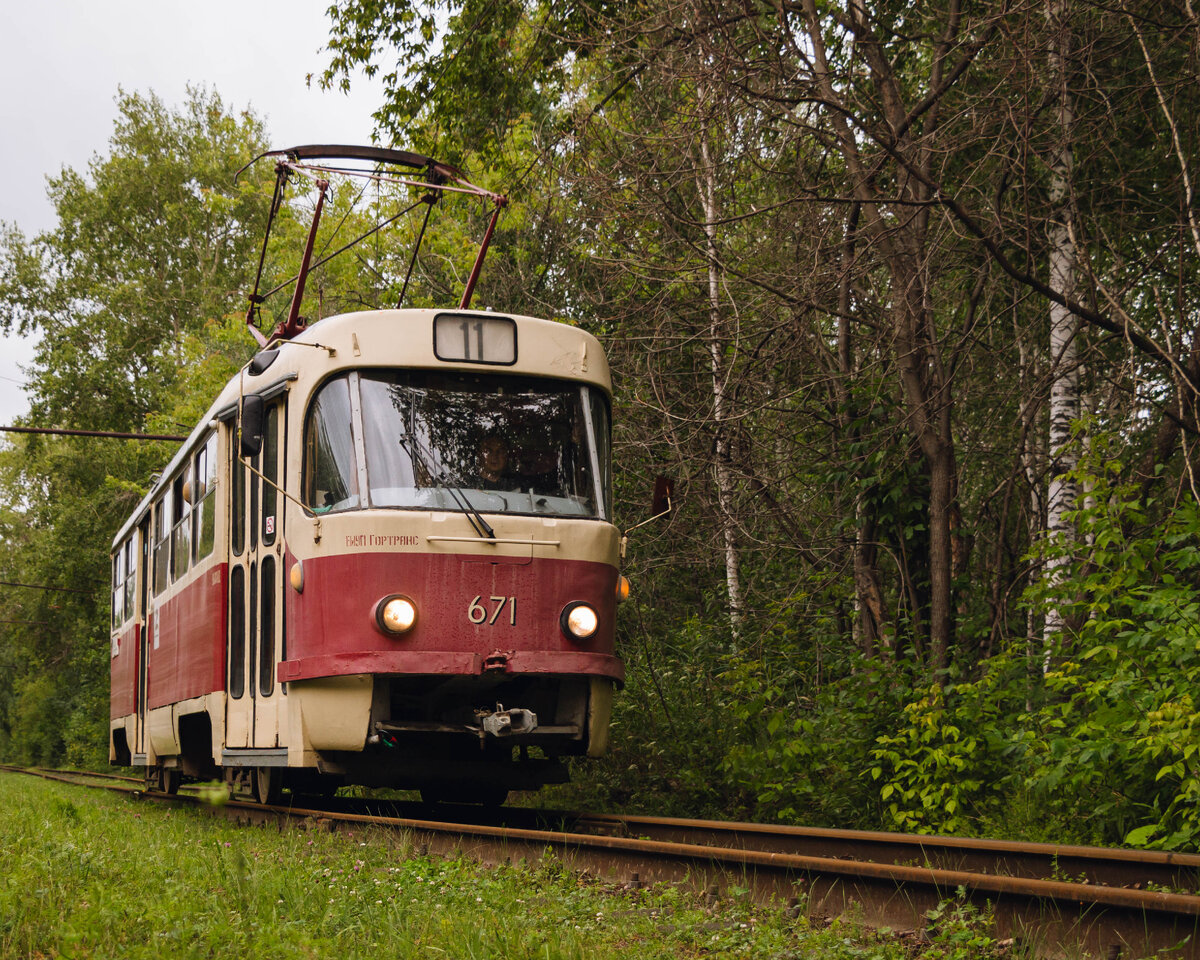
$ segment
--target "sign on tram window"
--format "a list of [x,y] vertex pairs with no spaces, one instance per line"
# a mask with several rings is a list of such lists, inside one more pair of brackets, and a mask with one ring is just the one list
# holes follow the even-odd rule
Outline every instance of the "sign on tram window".
[[510,318],[471,314],[440,314],[434,318],[434,339],[435,355],[441,360],[503,365],[510,365],[516,363],[516,323]]

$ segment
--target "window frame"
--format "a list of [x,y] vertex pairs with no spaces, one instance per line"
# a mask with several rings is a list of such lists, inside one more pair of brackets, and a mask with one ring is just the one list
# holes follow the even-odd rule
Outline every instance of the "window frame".
[[168,487],[153,506],[152,537],[152,593],[156,598],[164,591],[170,582],[171,561],[170,556],[170,491]]
[[191,470],[195,504],[191,508],[191,551],[194,564],[208,557],[215,551],[216,533],[216,489],[218,485],[217,456],[217,436],[215,431],[209,434],[192,458]]
[[138,569],[137,554],[134,549],[137,532],[135,528],[127,538],[118,545],[112,556],[111,573],[111,629],[115,631],[119,629],[133,618],[137,608],[136,586]]
[[190,465],[190,459],[186,468],[173,477],[169,485],[171,493],[170,568],[170,582],[177,582],[184,578],[190,568],[191,547],[190,543],[191,507],[188,496]]
[[[302,504],[320,514],[362,509],[365,495],[362,485],[362,474],[366,473],[359,427],[361,414],[358,408],[358,370],[337,371],[327,378],[314,389],[304,414],[301,437],[302,451],[302,466],[300,491]],[[314,504],[317,470],[315,463],[317,449],[315,444],[316,432],[313,428],[313,421],[318,409],[318,403],[328,390],[339,382],[344,390],[351,437],[350,449],[351,459],[343,479],[347,482],[347,499],[353,505],[329,509],[323,504]]]
[[136,528],[124,542],[125,566],[125,578],[123,583],[124,601],[124,613],[123,622],[128,623],[133,617],[136,612],[136,579],[138,571],[137,554],[133,547],[136,536]]
[[[424,369],[399,366],[385,368],[363,367],[337,371],[317,386],[311,394],[302,424],[301,499],[307,508],[319,514],[349,512],[367,509],[428,511],[428,505],[417,506],[377,503],[371,493],[372,477],[367,429],[363,379],[388,372],[418,373]],[[578,391],[576,400],[588,465],[587,492],[593,512],[583,516],[570,513],[549,513],[508,509],[501,512],[513,516],[556,516],[562,519],[581,519],[612,523],[611,401],[603,387],[593,382],[502,371],[490,374],[473,370],[435,371],[423,370],[427,373],[460,373],[467,377],[511,377],[522,382],[570,385]],[[317,463],[319,433],[315,420],[321,399],[336,384],[348,393],[349,459],[339,466],[339,475],[348,495],[334,507],[316,503],[317,482],[321,472]]]
[[118,630],[123,623],[124,589],[123,567],[124,555],[124,544],[118,546],[112,557],[111,572],[111,595],[110,608],[111,612],[110,621],[112,630]]

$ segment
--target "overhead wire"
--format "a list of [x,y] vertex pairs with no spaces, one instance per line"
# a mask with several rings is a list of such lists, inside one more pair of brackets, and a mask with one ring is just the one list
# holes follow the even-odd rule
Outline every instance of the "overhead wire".
[[155,434],[58,428],[49,428],[18,426],[0,426],[0,432],[89,437],[155,441],[182,441],[187,439],[186,435]]
[[91,595],[96,592],[93,590],[88,590],[73,588],[58,587],[46,585],[29,584],[12,581],[0,580],[0,586],[21,588],[55,592],[61,592]]

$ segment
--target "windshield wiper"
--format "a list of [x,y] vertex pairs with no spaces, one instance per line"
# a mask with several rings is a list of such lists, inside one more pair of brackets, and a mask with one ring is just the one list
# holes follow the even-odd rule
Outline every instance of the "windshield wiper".
[[493,529],[474,506],[463,490],[451,483],[430,466],[431,456],[427,457],[428,453],[415,438],[409,438],[402,435],[397,440],[411,458],[443,489],[447,491],[458,506],[466,515],[474,531],[482,538],[495,540],[495,534]]

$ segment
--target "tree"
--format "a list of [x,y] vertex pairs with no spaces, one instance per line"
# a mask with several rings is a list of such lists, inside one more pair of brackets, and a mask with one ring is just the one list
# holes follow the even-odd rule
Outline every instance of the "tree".
[[[1051,207],[1048,275],[1051,288],[1065,301],[1076,298],[1076,259],[1071,195],[1073,158],[1073,104],[1068,67],[1070,28],[1064,1],[1054,0],[1046,7],[1051,33],[1048,63],[1051,88],[1054,92],[1059,136],[1048,163],[1050,178],[1048,197]],[[1052,375],[1049,404],[1049,430],[1047,446],[1050,455],[1049,486],[1046,502],[1046,530],[1049,537],[1073,538],[1074,532],[1067,516],[1074,507],[1076,491],[1069,478],[1076,465],[1071,442],[1073,427],[1080,417],[1079,390],[1079,333],[1074,315],[1063,303],[1050,302],[1049,358]],[[1043,670],[1049,670],[1051,648],[1064,626],[1057,607],[1047,609],[1043,635]],[[1058,561],[1051,560],[1044,573],[1052,585],[1058,576]]]
[[40,337],[30,374],[31,418],[38,423],[98,429],[135,430],[171,396],[179,369],[184,335],[199,330],[205,320],[239,311],[266,214],[261,170],[234,181],[238,168],[263,149],[262,125],[251,114],[230,115],[217,95],[193,88],[183,109],[173,113],[155,95],[118,94],[118,118],[107,156],[92,159],[87,175],[68,168],[50,180],[49,194],[59,219],[54,229],[28,242],[10,226],[5,238],[3,279],[0,283],[0,327]]
[[[230,114],[216,94],[194,89],[181,109],[172,111],[153,95],[119,93],[117,123],[106,155],[93,158],[86,174],[65,168],[49,185],[59,222],[52,230],[28,240],[14,226],[5,226],[0,243],[0,327],[40,336],[30,376],[28,425],[153,432],[186,432],[254,347],[240,317],[270,193],[258,172],[234,181],[235,172],[264,148],[262,127],[251,113]],[[109,547],[113,534],[174,450],[170,444],[25,435],[0,449],[0,569],[9,585],[0,588],[7,668],[0,677],[0,749],[17,760],[103,763],[106,758]]]

